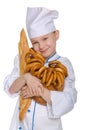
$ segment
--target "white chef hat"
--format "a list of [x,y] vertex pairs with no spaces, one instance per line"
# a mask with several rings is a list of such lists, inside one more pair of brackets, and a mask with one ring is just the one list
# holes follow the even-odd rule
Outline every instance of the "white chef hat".
[[28,7],[27,9],[26,22],[26,26],[29,38],[33,38],[48,34],[48,33],[52,32],[56,30],[54,23],[54,22],[53,20],[57,18],[58,18],[58,11],[54,10],[50,10],[43,7],[37,7],[31,8],[33,7]]

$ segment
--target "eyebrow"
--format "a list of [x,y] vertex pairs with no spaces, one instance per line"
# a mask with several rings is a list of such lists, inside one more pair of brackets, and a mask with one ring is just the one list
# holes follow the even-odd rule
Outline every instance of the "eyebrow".
[[48,37],[48,35],[44,35],[42,38]]

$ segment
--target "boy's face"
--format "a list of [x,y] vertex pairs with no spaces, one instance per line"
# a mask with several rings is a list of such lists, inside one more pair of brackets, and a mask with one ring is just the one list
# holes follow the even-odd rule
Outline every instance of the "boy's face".
[[46,35],[41,36],[36,38],[32,38],[31,41],[33,47],[36,52],[37,50],[37,52],[42,54],[45,58],[49,58],[56,50],[56,41],[59,37],[59,32],[57,29],[57,31],[50,33]]

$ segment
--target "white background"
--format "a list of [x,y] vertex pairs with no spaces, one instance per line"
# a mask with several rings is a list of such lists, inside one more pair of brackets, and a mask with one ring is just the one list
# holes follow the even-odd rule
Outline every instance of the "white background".
[[86,118],[85,120],[86,114],[86,100],[85,102],[86,96],[86,79],[85,81],[86,75],[86,57],[85,59],[86,51],[85,47],[86,41],[86,12],[85,14],[86,10],[85,0],[4,0],[1,2],[0,0],[0,130],[9,130],[9,127],[10,123],[14,110],[17,99],[18,98],[12,99],[6,95],[6,94],[3,90],[4,86],[3,85],[3,81],[6,75],[10,73],[13,67],[13,60],[18,51],[17,47],[19,39],[19,34],[22,27],[27,27],[25,26],[26,10],[27,6],[33,7],[34,6],[43,6],[51,9],[55,9],[59,11],[59,20],[56,21],[56,26],[60,31],[60,37],[58,42],[57,43],[57,50],[60,55],[68,57],[71,61],[73,65],[75,71],[76,77],[76,88],[78,92],[78,97],[77,102],[74,109],[69,113],[63,116],[62,119],[63,126],[64,130],[86,130]]

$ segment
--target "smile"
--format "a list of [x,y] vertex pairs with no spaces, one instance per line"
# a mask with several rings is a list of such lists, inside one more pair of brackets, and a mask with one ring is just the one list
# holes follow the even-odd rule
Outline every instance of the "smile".
[[44,50],[39,51],[42,53],[45,53],[48,49],[48,48]]

